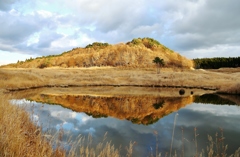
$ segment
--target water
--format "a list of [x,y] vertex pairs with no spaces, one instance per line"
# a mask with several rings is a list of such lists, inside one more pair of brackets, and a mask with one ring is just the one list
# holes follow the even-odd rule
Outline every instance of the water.
[[[41,94],[34,95],[29,95],[24,99],[15,99],[13,102],[17,104],[24,104],[26,108],[32,114],[32,118],[37,124],[42,126],[43,131],[49,131],[53,132],[63,129],[65,135],[63,141],[65,148],[70,148],[66,141],[70,135],[72,140],[77,139],[78,135],[85,136],[91,135],[93,140],[93,145],[103,141],[105,133],[107,133],[107,140],[112,142],[116,148],[121,147],[123,155],[126,151],[125,147],[128,146],[130,141],[135,142],[133,152],[133,156],[148,156],[155,155],[157,146],[157,152],[161,152],[163,157],[166,153],[174,155],[175,150],[178,155],[192,156],[203,149],[207,152],[207,146],[209,146],[208,135],[212,136],[214,141],[224,145],[228,144],[227,154],[232,153],[240,147],[240,110],[238,102],[232,100],[239,100],[239,96],[230,99],[222,98],[217,95],[213,95],[209,94],[201,96],[197,96],[187,95],[170,97],[169,95],[157,94],[138,95],[138,94],[131,95],[127,94],[104,95],[88,94]],[[225,136],[224,140],[220,139]],[[217,137],[218,141],[215,140]]]

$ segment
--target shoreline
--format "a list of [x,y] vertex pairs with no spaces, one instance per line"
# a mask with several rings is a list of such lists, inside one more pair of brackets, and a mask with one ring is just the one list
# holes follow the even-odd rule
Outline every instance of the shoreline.
[[175,89],[173,88],[186,89],[198,89],[207,90],[216,91],[217,93],[218,88],[214,87],[201,87],[195,86],[197,87],[191,86],[173,86],[157,85],[111,85],[101,84],[93,85],[89,84],[91,85],[53,85],[37,86],[33,87],[19,88],[15,88],[5,89],[7,93],[8,92],[12,92],[26,90],[36,89],[43,88],[63,88],[80,87],[138,87],[155,88],[170,88]]
[[[63,88],[76,87],[102,87],[106,86],[119,87],[141,87],[164,88],[172,88],[195,89],[211,90],[217,93],[232,94],[240,94],[240,83],[239,79],[240,75],[240,68],[231,70],[234,71],[230,74],[223,70],[215,72],[210,70],[173,69],[169,68],[162,68],[160,74],[157,74],[155,68],[136,69],[107,67],[108,68],[72,68],[68,69],[60,68],[39,69],[35,68],[30,69],[28,68],[24,69],[10,68],[5,69],[0,67],[0,89],[2,89],[6,92],[40,88],[47,87],[59,87]],[[228,69],[229,72],[232,72]]]

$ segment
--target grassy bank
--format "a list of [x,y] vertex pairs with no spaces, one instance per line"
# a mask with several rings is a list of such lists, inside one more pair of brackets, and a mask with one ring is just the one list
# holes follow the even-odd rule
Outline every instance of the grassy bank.
[[33,157],[54,156],[54,154],[58,155],[62,152],[54,151],[53,150],[50,144],[42,136],[41,132],[41,128],[36,127],[32,122],[29,117],[27,113],[24,110],[12,105],[8,103],[8,98],[1,95],[0,100],[0,156],[4,156],[2,157],[9,156],[24,156]]
[[[3,157],[72,157],[79,156],[76,154],[80,154],[82,156],[89,156],[93,157],[97,156],[102,157],[120,157],[120,148],[115,148],[113,144],[108,141],[104,141],[100,143],[95,147],[91,147],[91,145],[84,145],[85,142],[85,137],[79,137],[79,140],[73,143],[68,143],[73,147],[67,151],[63,149],[62,145],[58,144],[61,140],[63,132],[59,131],[57,134],[52,136],[42,132],[41,128],[34,125],[30,115],[22,108],[12,105],[8,101],[8,97],[2,95],[0,98],[0,156]],[[133,144],[134,143],[130,142],[127,148],[127,154],[124,156],[131,156]],[[86,140],[90,140],[88,142],[92,140],[90,136]],[[53,145],[57,146],[53,149]]]
[[156,68],[140,69],[126,69],[107,67],[101,68],[97,67],[95,68],[77,68],[67,69],[63,68],[35,69],[0,69],[0,88],[15,90],[32,88],[45,87],[57,87],[80,86],[135,86],[158,87],[168,87],[193,88],[208,89],[218,91],[225,93],[236,94],[240,94],[240,90],[238,87],[239,83],[240,71],[234,72],[230,74],[222,72],[214,72],[202,70],[194,70],[163,68],[160,74],[156,74]]

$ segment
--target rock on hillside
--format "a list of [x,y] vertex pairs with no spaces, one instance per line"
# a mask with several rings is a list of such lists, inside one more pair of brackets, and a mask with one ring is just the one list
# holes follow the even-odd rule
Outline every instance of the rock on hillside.
[[6,67],[31,68],[41,68],[52,67],[57,66],[66,68],[71,67],[80,67],[103,66],[111,66],[116,67],[120,66],[129,67],[154,67],[153,59],[158,56],[164,60],[166,67],[180,67],[189,68],[193,66],[192,60],[190,60],[173,51],[161,44],[157,41],[151,38],[138,38],[124,44],[124,43],[112,45],[105,43],[100,43],[96,42],[88,45],[84,48],[75,48],[70,51],[63,53],[59,55],[54,55],[42,57],[39,57],[35,59],[28,59],[24,62],[18,62],[18,63],[5,66]]

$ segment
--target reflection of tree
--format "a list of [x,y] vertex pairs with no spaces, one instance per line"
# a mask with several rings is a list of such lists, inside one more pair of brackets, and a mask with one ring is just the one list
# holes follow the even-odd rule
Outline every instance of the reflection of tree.
[[136,118],[132,118],[130,119],[132,123],[137,124],[139,124],[140,120],[141,119]]
[[88,116],[92,116],[94,118],[107,118],[108,116],[109,115],[99,113],[97,112],[89,113],[85,112]]
[[148,125],[156,123],[160,118],[155,116],[156,115],[150,114],[152,115],[148,115],[146,116],[141,120],[137,118],[132,117],[126,120],[128,120],[132,122],[132,123],[137,124],[142,123],[140,124]]
[[153,104],[153,107],[156,109],[162,108],[164,104],[164,100],[162,100],[158,102]]
[[143,121],[146,122],[143,124],[148,125],[153,124],[157,122],[160,118],[156,117],[153,116],[155,115],[149,115],[145,117],[144,117]]
[[194,102],[198,103],[211,104],[226,105],[224,104],[232,105],[236,105],[236,103],[226,99],[224,99],[219,96],[215,94],[206,94],[199,96],[195,96],[194,101]]

